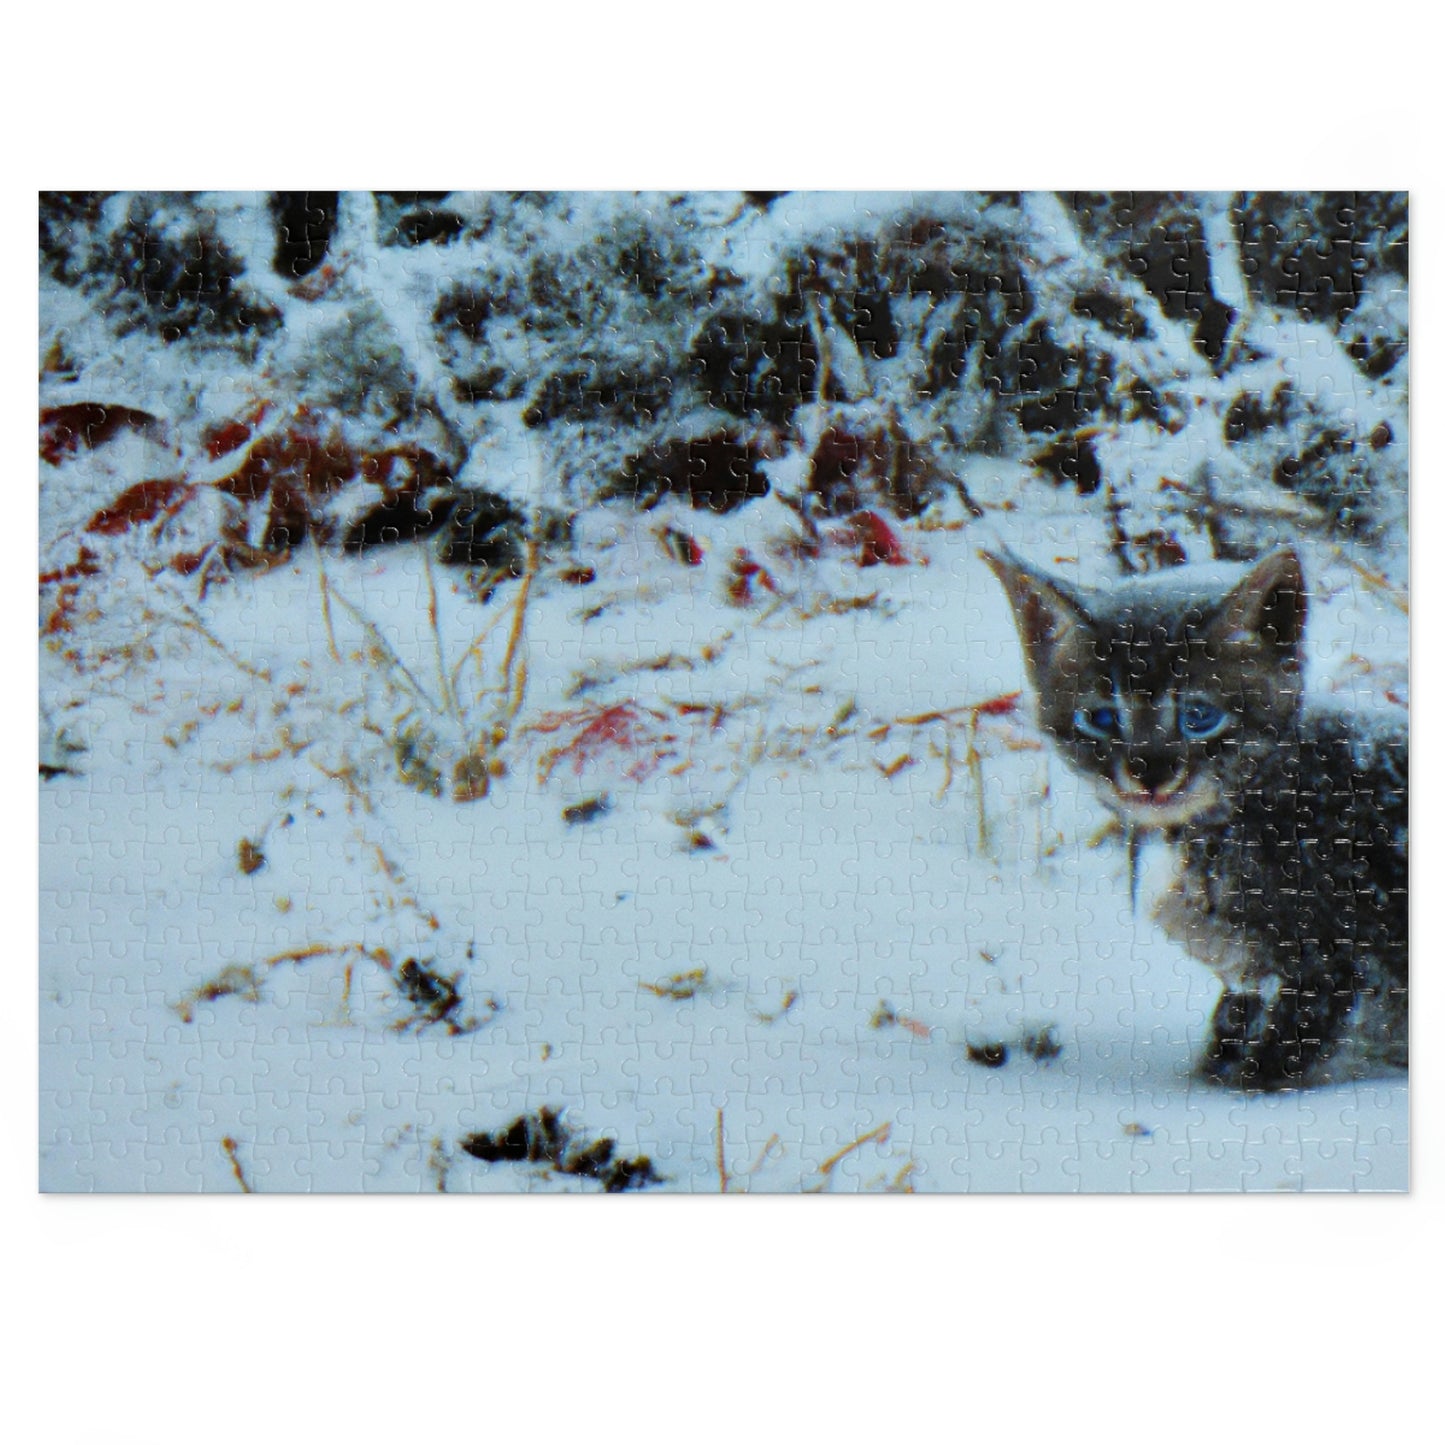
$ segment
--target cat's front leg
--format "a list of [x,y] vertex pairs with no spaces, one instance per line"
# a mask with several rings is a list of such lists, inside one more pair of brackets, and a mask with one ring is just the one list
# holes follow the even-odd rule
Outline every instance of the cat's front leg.
[[1226,987],[1219,1000],[1212,1019],[1209,1037],[1199,1068],[1200,1074],[1211,1082],[1232,1087],[1259,1086],[1260,1065],[1257,1056],[1266,1043],[1266,1003],[1258,993],[1235,991]]
[[1269,1090],[1302,1086],[1313,1067],[1326,1057],[1353,1002],[1353,995],[1324,986],[1306,989],[1276,977],[1262,980],[1254,991],[1237,991],[1226,988],[1215,1009],[1209,1039],[1201,1065],[1201,1073],[1212,1082],[1235,1088]]

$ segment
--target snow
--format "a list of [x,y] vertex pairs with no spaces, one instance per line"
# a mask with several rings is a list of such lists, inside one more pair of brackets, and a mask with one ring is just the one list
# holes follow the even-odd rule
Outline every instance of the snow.
[[[371,198],[345,202],[337,249],[354,260],[338,293],[307,308],[270,287],[285,333],[257,361],[188,341],[181,364],[156,341],[130,338],[125,362],[69,290],[44,282],[41,317],[86,354],[80,381],[43,383],[42,404],[121,397],[168,420],[168,444],[128,435],[42,470],[42,570],[71,564],[81,543],[102,560],[71,631],[41,647],[46,725],[84,746],[75,768],[42,785],[41,1180],[47,1190],[557,1191],[598,1186],[525,1165],[479,1163],[459,1141],[544,1107],[652,1164],[669,1191],[1391,1190],[1407,1183],[1408,1086],[1398,1078],[1255,1098],[1213,1089],[1190,1076],[1219,985],[1129,905],[1125,860],[1091,791],[1047,752],[1029,718],[1022,661],[1004,596],[977,551],[994,539],[1087,586],[1114,576],[1104,509],[1013,456],[968,455],[958,471],[987,516],[976,524],[945,494],[914,519],[894,519],[902,565],[860,566],[858,538],[841,519],[819,519],[820,555],[798,557],[799,515],[773,495],[728,513],[583,500],[564,545],[532,577],[480,593],[463,570],[433,565],[421,541],[349,555],[303,546],[268,568],[186,576],[155,562],[215,533],[219,513],[197,504],[158,542],[85,533],[87,520],[136,481],[180,474],[203,484],[235,467],[199,448],[199,426],[257,396],[319,397],[349,378],[315,331],[360,318],[464,443],[458,478],[542,511],[561,497],[551,445],[510,400],[470,413],[456,405],[427,321],[441,281],[460,265],[452,247],[381,247]],[[1385,594],[1404,589],[1403,502],[1380,538],[1354,539],[1318,528],[1298,538],[1313,585],[1308,684],[1315,695],[1378,698],[1406,665],[1409,619]],[[1184,527],[1185,504],[1158,485],[1213,465],[1222,410],[1238,389],[1162,326],[1159,357],[1202,393],[1179,434],[1120,427],[1099,444],[1106,475],[1145,527]],[[762,288],[801,236],[942,204],[936,198],[838,195],[750,212],[721,196],[692,203],[737,268]],[[1304,329],[1259,306],[1253,336],[1281,341],[1255,368],[1263,394],[1278,380],[1408,435],[1399,389],[1362,379],[1327,326]],[[597,196],[542,218],[540,248],[579,244],[635,209],[626,198]],[[404,959],[455,980],[462,1001],[448,1020],[421,1018],[396,985]],[[1259,504],[1261,544],[1286,537],[1279,488],[1226,470],[1232,499]],[[500,764],[473,801],[453,800],[457,768],[484,754]],[[800,492],[807,460],[795,447],[764,464],[778,490]],[[513,716],[503,674],[516,617],[526,684]],[[1074,237],[1053,238],[1066,266],[1095,267]],[[741,551],[764,569],[738,596]],[[248,214],[227,203],[227,234],[244,232]],[[976,1057],[1002,1044],[1008,1060],[992,1069]],[[265,860],[246,872],[243,840]]]

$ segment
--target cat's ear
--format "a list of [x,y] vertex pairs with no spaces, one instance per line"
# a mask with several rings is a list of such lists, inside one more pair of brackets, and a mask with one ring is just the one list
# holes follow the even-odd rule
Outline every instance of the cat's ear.
[[1090,620],[1080,603],[1053,580],[1033,570],[1006,553],[998,554],[983,551],[979,554],[1003,584],[1012,605],[1018,630],[1032,674],[1036,680],[1048,665],[1061,640],[1077,627],[1089,625]]
[[1218,625],[1226,636],[1241,633],[1257,636],[1270,647],[1283,654],[1296,655],[1300,648],[1307,611],[1307,600],[1299,556],[1293,548],[1285,547],[1268,554],[1256,563],[1225,600]]

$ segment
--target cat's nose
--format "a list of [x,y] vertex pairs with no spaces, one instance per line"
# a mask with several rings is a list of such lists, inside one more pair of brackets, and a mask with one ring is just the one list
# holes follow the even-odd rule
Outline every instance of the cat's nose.
[[1175,790],[1181,780],[1181,760],[1166,754],[1162,755],[1130,755],[1126,760],[1126,767],[1129,777],[1148,793],[1157,795]]

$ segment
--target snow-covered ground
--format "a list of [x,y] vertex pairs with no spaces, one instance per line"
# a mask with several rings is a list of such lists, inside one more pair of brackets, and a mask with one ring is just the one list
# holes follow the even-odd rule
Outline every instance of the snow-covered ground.
[[[810,331],[836,385],[770,431],[727,434],[755,451],[771,493],[719,514],[676,493],[647,508],[579,479],[613,461],[606,417],[521,418],[594,336],[478,320],[472,328],[532,389],[459,402],[453,381],[469,367],[430,321],[445,286],[466,274],[507,295],[518,233],[563,276],[592,238],[625,232],[623,198],[499,215],[494,200],[447,201],[465,231],[452,245],[385,245],[382,207],[343,197],[324,295],[271,274],[256,197],[206,203],[277,325],[255,346],[117,327],[115,297],[42,279],[42,412],[89,402],[133,408],[132,421],[93,445],[56,445],[41,466],[41,1180],[46,1190],[575,1190],[634,1183],[681,1191],[1399,1189],[1408,1181],[1408,1090],[1403,1078],[1252,1098],[1205,1086],[1190,1076],[1219,985],[1130,907],[1124,856],[1098,803],[1045,749],[1032,723],[1011,616],[977,549],[993,540],[1086,580],[1113,576],[1119,555],[1296,537],[1312,584],[1309,687],[1393,709],[1406,701],[1405,366],[1369,378],[1352,362],[1340,329],[1258,302],[1239,323],[1238,359],[1217,369],[1136,283],[1073,234],[1059,202],[1035,197],[992,226],[1023,254],[1037,305],[1070,346],[1106,346],[1068,299],[1104,286],[1148,315],[1148,340],[1115,338],[1179,423],[1123,418],[1073,434],[1101,466],[1104,487],[1065,484],[1039,460],[1049,441],[989,415],[989,385],[915,406],[909,340],[929,323],[895,299],[901,344],[875,357],[824,315]],[[504,496],[533,527],[501,574],[439,564],[427,538],[353,551],[267,539],[277,495],[295,434],[337,448],[452,447],[459,485]],[[976,201],[792,196],[765,207],[694,197],[679,233],[753,296],[776,288],[785,256],[870,209],[891,225],[924,212],[967,235]],[[892,509],[875,492],[831,511],[798,505],[833,434],[924,440],[947,423],[957,445],[927,456],[955,479]],[[1277,458],[1325,418],[1393,466],[1364,476],[1369,523],[1358,526],[1272,479]],[[1287,382],[1295,412],[1237,445],[1224,440],[1240,394],[1270,400]],[[648,448],[699,435],[705,404],[634,423]],[[1223,301],[1245,308],[1215,207],[1201,202]],[[506,1127],[557,1111],[571,1150],[540,1151]],[[603,1137],[636,1169],[567,1168]],[[234,481],[270,445],[269,494]],[[366,477],[310,500],[336,517]],[[597,326],[620,327],[627,297],[595,300]],[[681,202],[636,201],[661,235]],[[658,327],[687,341],[685,320],[670,310]]]

